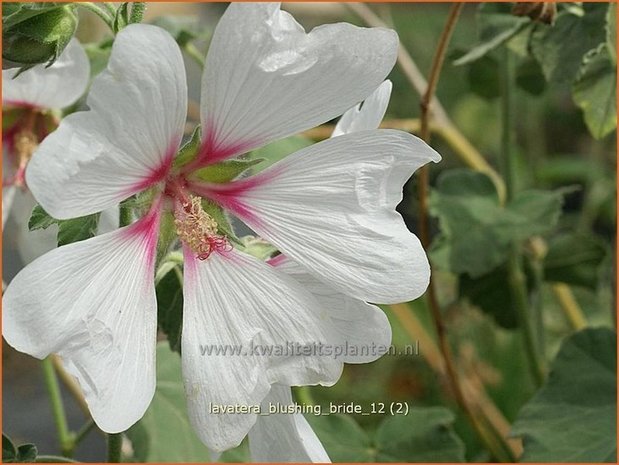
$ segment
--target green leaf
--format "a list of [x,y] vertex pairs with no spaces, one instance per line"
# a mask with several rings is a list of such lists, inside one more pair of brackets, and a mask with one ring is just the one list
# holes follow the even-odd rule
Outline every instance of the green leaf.
[[84,47],[85,50],[90,62],[90,73],[91,77],[95,77],[106,68],[109,58],[111,54],[111,47],[107,46],[107,42],[103,44],[85,44]]
[[59,228],[57,238],[58,245],[60,246],[84,240],[96,236],[100,213],[90,215],[73,219],[60,221],[58,223]]
[[187,415],[184,389],[182,383],[181,362],[179,354],[171,351],[165,341],[157,344],[157,385],[153,399],[143,418],[128,430],[127,434],[132,442],[136,460],[142,462],[210,462],[209,450],[200,441],[193,430]]
[[478,307],[487,314],[491,315],[497,324],[502,327],[508,329],[513,329],[519,326],[517,310],[513,305],[506,266],[501,266],[484,275],[476,278],[472,278],[466,274],[459,275],[459,295],[460,299],[466,298],[472,304]]
[[2,461],[5,462],[14,461],[17,456],[17,449],[13,443],[10,438],[3,433],[2,436]]
[[178,265],[174,265],[163,277],[158,283],[156,287],[157,311],[158,324],[161,331],[166,334],[170,349],[180,353],[181,347],[181,338],[183,307],[183,284],[182,273]]
[[247,170],[253,166],[263,161],[262,159],[232,159],[213,164],[200,169],[193,173],[191,177],[196,177],[203,181],[215,183],[225,183],[233,180],[237,178]]
[[321,416],[307,416],[308,421],[320,439],[332,462],[369,462],[374,461],[374,453],[370,438],[362,428],[348,415],[332,414]]
[[19,22],[10,27],[3,25],[3,58],[7,60],[25,65],[24,69],[40,63],[47,63],[47,66],[52,65],[68,44],[76,30],[78,21],[74,5],[65,4],[65,6],[47,9],[41,13]]
[[531,95],[539,95],[543,93],[546,87],[546,82],[540,65],[534,58],[528,58],[519,63],[516,69],[516,85]]
[[461,462],[465,461],[464,452],[464,444],[454,432],[452,427],[455,417],[451,411],[441,407],[432,408],[411,408],[406,416],[400,415],[387,418],[378,428],[376,435],[377,462]]
[[587,287],[596,290],[599,277],[599,268],[607,254],[607,248],[603,241],[590,234],[567,233],[552,238],[548,243],[548,251],[544,261],[544,276],[546,281],[559,282]]
[[38,454],[37,447],[33,444],[23,444],[18,447],[17,452],[17,462],[24,463],[31,463],[35,462]]
[[521,410],[511,432],[523,438],[524,452],[521,461],[529,462],[616,462],[616,332],[607,328],[589,328],[574,334],[564,341],[556,358],[552,363],[548,380],[537,393]]
[[611,57],[612,61],[616,64],[617,60],[616,54],[617,38],[617,26],[616,22],[617,14],[617,6],[616,2],[610,2],[606,18],[606,40],[607,48]]
[[128,25],[129,17],[128,9],[129,7],[129,2],[123,2],[117,9],[113,22],[114,32],[118,32]]
[[454,66],[459,66],[471,63],[478,60],[505,43],[529,26],[531,22],[529,18],[517,17],[511,14],[508,7],[507,11],[504,6],[493,4],[481,4],[479,9],[477,18],[480,40],[478,44],[463,56],[453,62]]
[[309,146],[313,143],[310,139],[300,136],[294,136],[274,142],[266,146],[251,152],[250,157],[252,159],[258,159],[262,161],[254,167],[253,171],[254,173],[262,170],[291,154],[301,149]]
[[195,129],[189,141],[188,141],[183,145],[174,159],[173,164],[174,168],[178,168],[185,165],[194,159],[197,155],[201,146],[201,127],[199,124]]
[[96,235],[100,214],[98,213],[68,220],[58,220],[50,216],[40,205],[36,205],[33,210],[28,225],[30,231],[41,229],[46,229],[52,225],[58,225],[57,243],[60,246],[87,239]]
[[476,94],[486,99],[493,99],[500,96],[500,90],[499,69],[497,60],[489,56],[485,56],[472,63],[469,67],[467,75],[470,89]]
[[210,215],[216,222],[218,226],[218,233],[228,237],[228,239],[239,244],[241,242],[237,237],[230,221],[226,213],[219,205],[208,199],[202,199],[202,206],[206,213]]
[[582,72],[572,86],[572,93],[575,103],[583,110],[585,121],[590,132],[596,139],[600,139],[616,129],[617,123],[616,92],[616,81],[617,77],[616,66],[611,58],[607,46],[603,45],[585,57]]
[[21,22],[46,12],[66,6],[66,3],[58,2],[7,2],[2,4],[2,22],[3,30],[12,27]]
[[189,42],[198,38],[202,38],[209,35],[210,32],[200,24],[199,18],[195,16],[184,16],[169,15],[158,17],[151,23],[164,29],[169,32],[181,48],[185,46]]
[[474,278],[482,276],[505,262],[511,243],[525,240],[529,237],[551,231],[556,225],[562,208],[562,196],[561,192],[527,191],[519,193],[511,203],[505,207],[500,206],[497,193],[491,180],[483,174],[465,170],[449,170],[440,176],[437,185],[430,198],[430,210],[439,220],[444,237],[442,252],[447,253],[451,271],[455,273],[467,273]]
[[558,15],[554,27],[539,27],[533,36],[531,46],[534,55],[540,63],[545,76],[548,81],[559,82],[571,82],[576,76],[580,68],[584,55],[591,50],[596,48],[606,40],[605,32],[606,15],[609,3],[583,3],[582,10],[570,9],[564,9]]

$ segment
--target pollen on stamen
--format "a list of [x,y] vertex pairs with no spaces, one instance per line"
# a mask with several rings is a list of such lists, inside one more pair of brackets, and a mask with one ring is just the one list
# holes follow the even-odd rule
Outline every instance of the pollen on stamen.
[[196,253],[198,259],[205,260],[215,251],[221,252],[231,250],[232,247],[225,236],[217,235],[218,223],[202,208],[201,199],[195,196],[190,196],[185,202],[180,203],[175,210],[174,217],[175,215],[174,223],[179,237],[183,243]]
[[38,146],[38,142],[36,136],[32,131],[28,130],[22,130],[15,135],[14,140],[14,145],[15,151],[18,155],[20,165],[27,163]]

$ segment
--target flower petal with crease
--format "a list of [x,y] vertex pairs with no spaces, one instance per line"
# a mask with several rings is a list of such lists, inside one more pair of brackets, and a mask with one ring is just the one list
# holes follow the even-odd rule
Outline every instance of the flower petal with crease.
[[[249,445],[252,462],[300,462],[331,463],[330,459],[320,441],[305,418],[301,413],[287,414],[280,413],[263,416],[259,416],[255,424],[249,433]],[[269,393],[262,402],[262,411],[267,413],[270,405],[288,406],[294,404],[289,386],[273,385]]]
[[208,53],[202,81],[202,123],[205,146],[202,154],[205,162],[210,163],[248,151],[278,139],[306,130],[335,118],[364,99],[383,81],[395,64],[398,46],[397,34],[391,30],[380,28],[362,28],[345,23],[320,26],[307,33],[288,12],[281,11],[278,3],[231,3],[216,28]]
[[157,308],[153,280],[156,237],[158,230],[158,215],[149,215],[133,225],[99,236],[55,249],[26,266],[10,283],[3,297],[2,325],[5,340],[16,349],[41,359],[56,352],[63,360],[67,368],[78,380],[83,390],[94,420],[102,430],[111,433],[124,431],[142,417],[152,398],[155,388],[155,356]]
[[164,179],[183,135],[187,105],[187,88],[183,61],[179,47],[171,36],[161,28],[140,24],[126,26],[116,37],[107,69],[95,78],[87,100],[90,111],[74,113],[63,119],[59,127],[44,140],[35,152],[26,171],[26,180],[35,197],[48,213],[57,219],[68,219],[104,210]]
[[[222,451],[238,445],[256,421],[256,414],[211,413],[212,405],[259,405],[274,383],[289,385],[332,385],[339,378],[342,368],[342,361],[315,352],[303,355],[284,352],[290,342],[312,347],[328,343],[334,337],[328,315],[314,312],[319,305],[309,292],[289,277],[255,258],[237,251],[214,253],[206,260],[198,260],[190,250],[185,249],[184,306],[182,335],[182,366],[190,419],[199,436],[208,447],[216,451]],[[243,351],[232,354],[234,347]],[[215,352],[224,349],[231,352]]]

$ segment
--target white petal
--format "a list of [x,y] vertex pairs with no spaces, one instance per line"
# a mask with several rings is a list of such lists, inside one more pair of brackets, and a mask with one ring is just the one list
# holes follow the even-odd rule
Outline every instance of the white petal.
[[279,270],[292,277],[306,288],[318,301],[331,317],[337,337],[331,344],[340,348],[341,359],[347,363],[368,363],[378,359],[390,348],[392,335],[391,326],[387,317],[383,311],[377,307],[339,292],[326,283],[321,281],[311,274],[302,266],[285,256],[280,255],[269,262]]
[[3,297],[3,334],[7,342],[16,349],[41,359],[52,353],[59,354],[72,374],[76,376],[84,392],[95,422],[105,432],[119,432],[127,429],[141,417],[151,401],[155,387],[156,303],[153,279],[154,256],[158,221],[148,218],[123,229],[104,235],[58,248],[39,258],[23,269],[9,285]]
[[412,300],[420,296],[427,287],[430,271],[426,255],[417,237],[407,229],[400,214],[394,209],[402,198],[402,187],[416,169],[430,161],[439,161],[441,157],[421,140],[404,132],[391,130],[360,131],[329,139],[292,154],[259,174],[227,185],[194,187],[240,217],[256,232],[321,280],[329,283],[337,290],[360,300],[378,303],[393,303]]
[[[252,462],[308,462],[331,463],[330,459],[320,441],[302,414],[298,413],[291,414],[275,413],[273,414],[259,416],[255,424],[249,433],[249,443]],[[292,406],[293,402],[290,387],[279,385],[273,385],[270,392],[262,402],[262,412],[268,412],[270,405]]]
[[359,131],[378,129],[387,109],[392,89],[392,82],[386,79],[362,104],[359,104],[342,115],[332,133],[332,137]]
[[35,106],[39,108],[50,109],[62,109],[72,104],[83,95],[88,85],[90,73],[90,66],[88,58],[83,48],[76,39],[72,39],[53,65],[47,67],[43,64],[38,65],[13,78],[19,69],[2,70],[2,94],[3,104]]
[[[332,357],[314,354],[302,355],[291,353],[287,343],[309,344],[312,348],[316,344],[326,344],[332,337],[329,318],[325,315],[317,315],[315,309],[318,305],[314,298],[296,282],[263,262],[237,251],[213,254],[204,261],[197,260],[191,252],[185,251],[184,306],[182,337],[182,365],[190,419],[202,441],[212,450],[221,451],[238,445],[256,421],[256,413],[236,414],[211,413],[211,405],[225,405],[258,406],[273,384],[278,382],[288,385],[314,384],[331,385],[339,378],[343,364]],[[204,348],[221,349],[242,348],[242,355],[202,354]],[[252,345],[260,350],[271,350],[270,354],[252,352]]]
[[170,35],[162,29],[149,25],[135,24],[125,28],[116,37],[107,69],[94,80],[87,102],[91,110],[86,112],[77,112],[63,119],[58,129],[45,139],[34,154],[26,173],[27,183],[35,197],[47,212],[55,218],[64,219],[85,215],[109,208],[125,198],[163,179],[181,140],[186,116],[187,94],[184,66],[180,50]]
[[278,3],[232,3],[221,19],[215,31],[208,54],[202,82],[202,124],[207,144],[203,154],[211,162],[256,148],[273,140],[291,135],[325,122],[341,114],[366,97],[383,81],[395,63],[399,39],[394,31],[380,28],[361,28],[345,23],[317,27],[307,34],[288,12],[280,11]]

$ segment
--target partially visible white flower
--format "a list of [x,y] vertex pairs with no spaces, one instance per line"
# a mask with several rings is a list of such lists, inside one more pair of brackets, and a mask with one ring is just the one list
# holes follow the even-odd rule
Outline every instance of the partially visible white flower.
[[[267,262],[279,270],[293,277],[315,296],[323,309],[329,314],[340,339],[336,343],[358,348],[379,347],[388,347],[391,343],[391,326],[384,312],[378,307],[338,292],[327,283],[321,281],[308,272],[300,265],[283,255],[279,255]],[[301,413],[291,414],[275,414],[259,417],[249,434],[251,462],[331,462],[320,441]],[[376,129],[380,124],[388,106],[392,85],[388,79],[380,85],[365,101],[344,113],[336,125],[332,137],[359,131]],[[293,403],[290,387],[274,385],[262,404],[265,412],[270,404],[289,405]],[[367,363],[378,359],[377,355],[362,356],[359,349],[359,355],[345,357],[346,363]]]
[[2,96],[3,112],[12,112],[8,118],[5,114],[6,127],[3,131],[3,170],[2,221],[3,229],[10,214],[14,222],[14,231],[11,237],[16,239],[12,246],[17,247],[23,261],[27,263],[56,246],[56,227],[30,232],[28,228],[28,222],[35,201],[25,185],[24,174],[31,155],[39,144],[53,128],[56,123],[54,112],[72,105],[83,95],[89,82],[90,68],[88,57],[77,39],[73,39],[52,66],[38,65],[14,77],[18,69],[2,70]]

